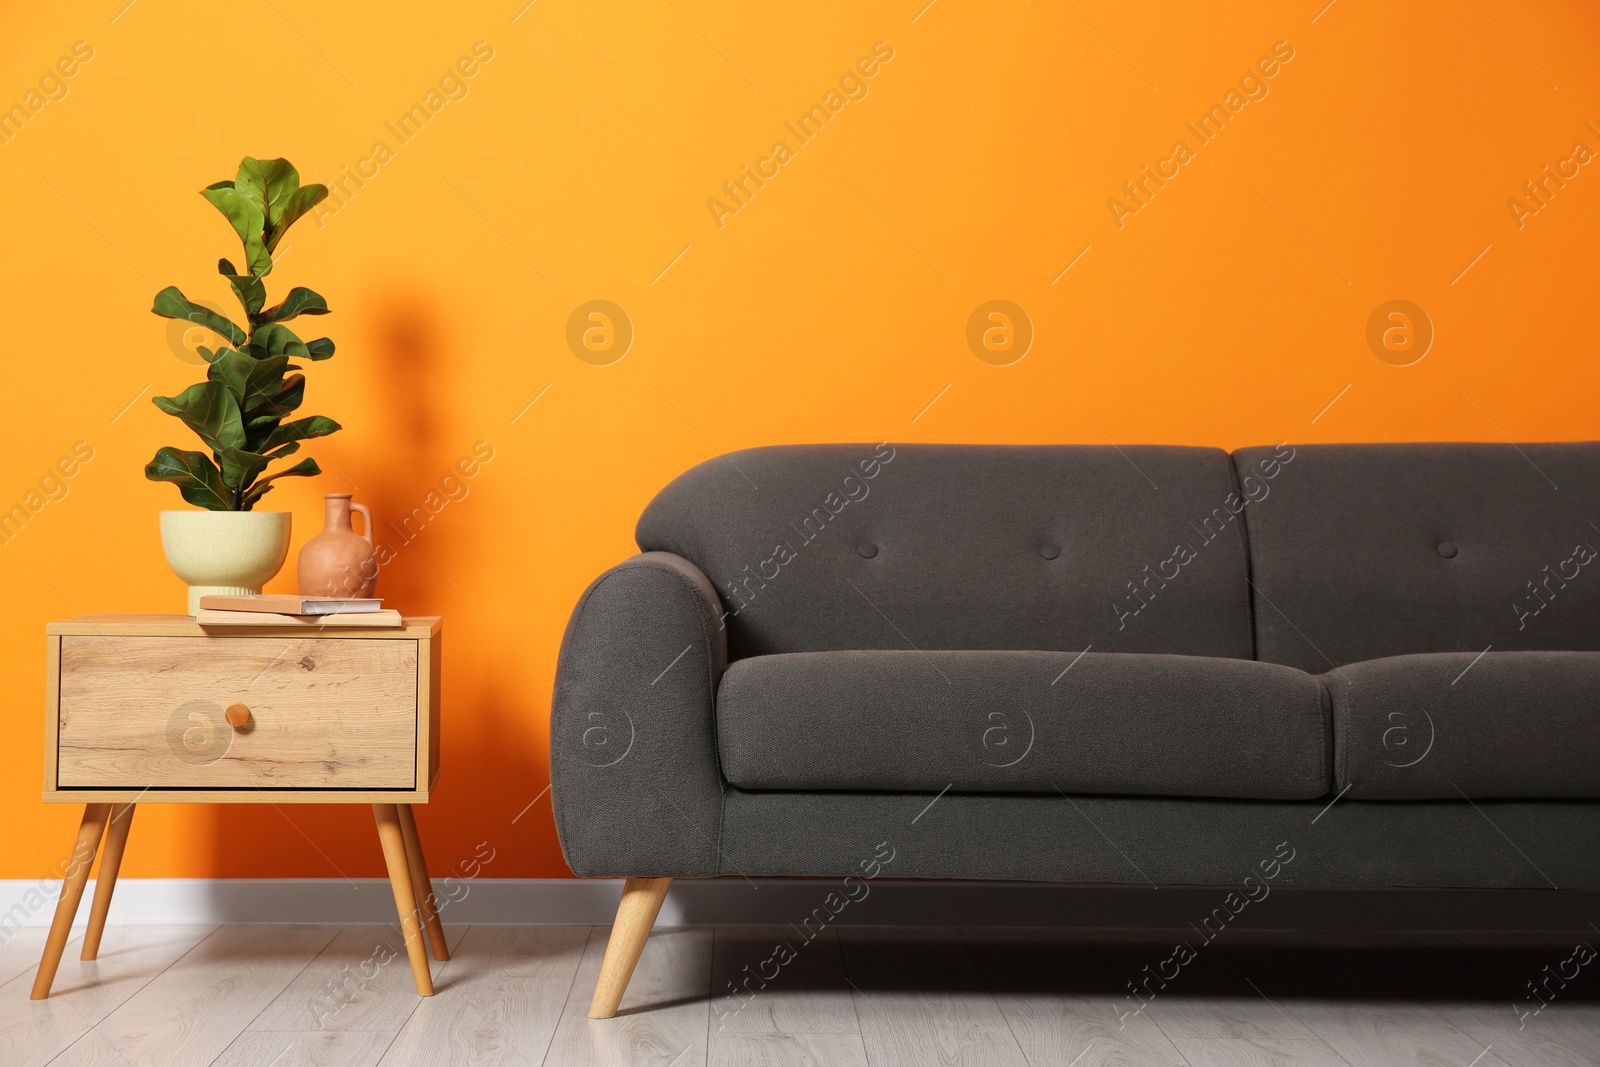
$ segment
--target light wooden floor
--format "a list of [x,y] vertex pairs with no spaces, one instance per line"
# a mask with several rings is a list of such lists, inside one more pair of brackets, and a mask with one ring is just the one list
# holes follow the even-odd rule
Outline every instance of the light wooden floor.
[[[0,948],[0,1066],[107,1065],[118,1067],[495,1064],[516,1067],[640,1064],[655,1067],[923,1067],[929,1065],[1208,1067],[1445,1065],[1467,1067],[1600,1065],[1600,961],[1574,963],[1574,944],[1600,941],[1596,930],[1566,935],[1473,935],[1225,934],[1199,951],[1137,1014],[1117,1018],[1134,1007],[1125,982],[1165,969],[1176,940],[1200,944],[1194,932],[977,929],[838,928],[807,942],[791,928],[662,928],[653,935],[617,1019],[589,1021],[585,1012],[609,931],[605,927],[484,926],[448,928],[455,958],[436,970],[437,996],[416,998],[397,931],[383,926],[240,926],[110,928],[97,963],[80,963],[70,947],[50,1001],[30,1002],[27,995],[45,931],[26,929]],[[1548,1004],[1536,1015],[1526,982],[1546,981]],[[728,982],[747,980],[755,994],[728,1000]],[[794,950],[782,963],[772,955],[779,940]]]

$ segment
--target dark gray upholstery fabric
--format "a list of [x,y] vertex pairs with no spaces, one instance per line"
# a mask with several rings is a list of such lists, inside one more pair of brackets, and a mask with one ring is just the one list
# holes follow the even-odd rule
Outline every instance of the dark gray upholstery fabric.
[[1360,799],[1600,798],[1600,652],[1500,652],[1409,655],[1346,665],[1324,677],[1332,693],[1337,747],[1336,772],[1340,789],[1349,784],[1348,797]]
[[[1236,452],[1158,447],[802,446],[738,452],[686,472],[653,500],[637,528],[643,554],[606,573],[583,595],[562,645],[552,712],[552,787],[558,831],[571,868],[582,876],[851,876],[887,842],[896,854],[882,876],[1236,885],[1291,847],[1277,884],[1600,888],[1600,803],[1596,797],[1600,733],[1588,724],[1600,675],[1578,652],[1600,653],[1600,576],[1593,575],[1600,509],[1600,444],[1287,446]],[[966,765],[1020,741],[1018,722],[987,719],[1009,687],[981,670],[955,677],[980,652],[1053,667],[1089,651],[1040,703],[1014,696],[1036,750],[1013,767]],[[1139,787],[1294,796],[1351,783],[1349,794],[1306,800],[1084,794]],[[1216,657],[1181,677],[1153,667],[1127,675],[1106,652]],[[783,791],[736,789],[720,773],[716,691],[731,652],[720,755],[738,782],[785,785]],[[791,653],[848,653],[869,666],[816,672]],[[1310,706],[1311,678],[1333,667],[1334,712]],[[1026,792],[1036,771],[1058,769],[1070,796]],[[1338,722],[1336,778],[1328,766],[1324,722]],[[918,670],[948,663],[950,685]],[[833,720],[856,730],[811,730]],[[859,791],[819,791],[847,780]]]
[[569,622],[558,661],[551,721],[552,798],[560,842],[569,866],[580,876],[628,875],[651,869],[663,876],[708,876],[716,873],[723,786],[717,764],[713,714],[714,690],[727,658],[716,598],[705,578],[688,562],[665,553],[646,553],[627,560],[600,576],[584,593]]
[[1280,665],[1222,658],[1114,653],[883,650],[802,653],[755,657],[734,662],[722,679],[716,703],[723,774],[731,784],[748,789],[954,791],[1179,795],[1271,799],[1310,799],[1326,794],[1330,781],[1329,719],[1322,685],[1312,675]]
[[728,611],[730,656],[849,649],[1022,649],[1120,651],[1253,658],[1239,497],[1227,455],[1217,449],[1150,446],[860,445],[776,446],[733,453],[688,470],[660,492],[641,516],[636,535],[641,549],[669,551],[692,561],[711,578]]
[[[1592,524],[1600,514],[1600,442],[1517,445],[1462,443],[1297,446],[1293,460],[1283,466],[1268,497],[1252,504],[1245,512],[1255,589],[1256,658],[1321,673],[1333,666],[1413,653],[1527,650],[1600,650],[1600,566],[1595,563],[1600,534]],[[1241,474],[1260,462],[1271,449],[1247,448],[1233,454]]]
[[1600,803],[1577,801],[1402,802],[1336,801],[1291,802],[1119,797],[1005,796],[750,792],[731,790],[725,808],[722,875],[856,877],[885,843],[895,856],[881,867],[881,877],[1027,880],[1090,883],[1206,884],[1237,889],[1285,844],[1295,853],[1272,883],[1282,885],[1600,889]]

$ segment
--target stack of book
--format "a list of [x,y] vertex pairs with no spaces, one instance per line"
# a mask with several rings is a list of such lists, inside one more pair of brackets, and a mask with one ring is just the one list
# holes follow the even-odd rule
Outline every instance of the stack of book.
[[402,618],[398,610],[384,609],[380,598],[344,598],[279,594],[275,595],[210,595],[201,597],[197,622],[204,627],[238,626],[307,629],[330,627],[393,628],[402,626]]

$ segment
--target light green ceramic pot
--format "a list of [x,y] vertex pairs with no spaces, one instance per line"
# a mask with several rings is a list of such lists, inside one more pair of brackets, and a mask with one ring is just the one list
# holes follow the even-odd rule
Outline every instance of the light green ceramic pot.
[[197,616],[201,595],[247,595],[260,593],[262,586],[279,572],[286,559],[290,541],[291,514],[286,512],[233,512],[198,510],[168,510],[160,513],[161,540],[166,559],[179,578],[188,583],[188,614]]

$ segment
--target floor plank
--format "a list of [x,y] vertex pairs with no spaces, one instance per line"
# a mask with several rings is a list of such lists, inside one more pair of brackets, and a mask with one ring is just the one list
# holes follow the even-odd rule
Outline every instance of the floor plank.
[[1176,1039],[1174,1043],[1191,1067],[1348,1067],[1346,1061],[1318,1040],[1241,1041],[1237,1040],[1196,1040]]
[[488,967],[503,968],[529,978],[575,978],[594,930],[588,925],[502,925],[482,924],[463,929],[453,949],[451,962],[446,965],[436,985],[445,986],[470,978],[475,971]]
[[1170,1040],[1226,1040],[1262,1042],[1316,1039],[1316,1034],[1267,998],[1222,948],[1227,931],[1211,942],[1191,929],[1172,931],[1101,931],[1088,935],[1120,978],[1137,989],[1124,1003],[1134,1011],[1150,1017]]
[[847,975],[852,984],[864,1046],[872,1064],[935,1064],[968,1067],[1028,1067],[1026,1058],[957,929],[849,928],[839,931]]
[[419,1001],[402,934],[397,929],[375,924],[344,927],[248,1026],[250,1030],[279,1031],[345,1030],[395,1033],[404,1025]]
[[383,1067],[438,1067],[445,1064],[524,1066],[542,1063],[570,993],[591,932],[588,926],[473,926],[459,935],[451,957],[436,982],[436,996],[415,1001],[415,1008],[381,1061]]
[[721,1032],[710,1035],[708,1067],[869,1067],[861,1035],[857,1033],[735,1033]]
[[1187,1067],[1183,1057],[1149,1015],[1133,1011],[1123,982],[1110,970],[1098,952],[1075,930],[982,928],[966,930],[964,936],[1012,1032],[1032,1067],[1073,1063],[1078,1067]]
[[50,997],[42,1001],[28,1000],[35,974],[32,967],[0,986],[0,1063],[8,1067],[35,1067],[46,1063],[73,1044],[156,977],[212,934],[216,927],[207,925],[131,927],[108,930],[97,961],[83,962],[70,950],[61,963]]
[[49,1067],[128,1067],[127,1060],[122,1057],[111,1042],[97,1031],[90,1029],[75,1041],[64,1051],[49,1062]]
[[[45,926],[30,926],[11,929],[0,927],[0,983],[8,981],[25,972],[31,976],[35,973],[41,959],[49,928]],[[76,958],[81,948],[81,942],[84,931],[81,926],[72,930],[63,959]]]
[[1453,1026],[1429,1005],[1418,1001],[1377,972],[1365,966],[1342,946],[1301,950],[1234,948],[1230,953],[1272,1003],[1351,1064],[1383,1064],[1387,1067],[1506,1067],[1497,1052]]
[[238,1035],[211,1067],[349,1067],[374,1067],[394,1038],[394,1033],[330,1030],[315,1032],[246,1031]]
[[706,1062],[713,930],[709,927],[658,928],[649,937],[616,1019],[588,1020],[587,1012],[609,934],[609,927],[596,927],[591,936],[567,998],[545,1063],[565,1067],[702,1067]]
[[[1458,939],[1455,943],[1411,944],[1352,942],[1355,956],[1474,1040],[1493,1047],[1495,1054],[1508,1062],[1547,1065],[1551,1067],[1600,1067],[1600,973],[1586,975],[1587,967],[1564,966],[1574,945],[1571,941],[1516,950],[1493,956]],[[1566,986],[1537,987],[1550,998],[1548,1003],[1531,993],[1527,984],[1544,978],[1546,966],[1577,974]],[[1600,960],[1586,965],[1600,971]]]
[[785,926],[749,926],[719,927],[715,930],[710,1008],[712,1032],[763,1034],[858,1034],[859,1024],[835,932],[829,927],[807,938],[805,931]]
[[140,989],[99,1024],[99,1029],[134,1067],[205,1067],[218,1057],[234,1040],[337,935],[337,928],[325,926],[237,925],[222,927]]

